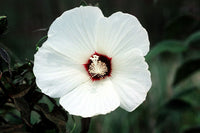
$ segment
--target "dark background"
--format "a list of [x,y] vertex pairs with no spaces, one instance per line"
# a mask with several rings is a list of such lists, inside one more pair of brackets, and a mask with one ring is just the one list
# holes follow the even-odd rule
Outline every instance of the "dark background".
[[[94,5],[97,3],[102,10],[105,16],[109,16],[116,11],[120,11],[132,14],[136,16],[149,33],[150,41],[152,47],[157,42],[167,38],[174,39],[174,38],[183,39],[192,32],[196,31],[199,27],[196,23],[199,23],[200,17],[199,0],[90,0],[86,2]],[[39,39],[45,35],[51,23],[59,16],[65,11],[80,5],[80,0],[16,0],[0,0],[0,14],[8,16],[9,29],[7,35],[1,39],[3,43],[17,55],[23,62],[25,58],[33,59],[33,55],[35,52],[35,45]],[[189,17],[185,17],[176,28],[177,29],[175,33],[168,34],[168,30],[175,30],[174,27],[168,27],[173,21],[179,17],[184,15],[188,15]],[[193,23],[195,24],[188,25],[188,23]]]

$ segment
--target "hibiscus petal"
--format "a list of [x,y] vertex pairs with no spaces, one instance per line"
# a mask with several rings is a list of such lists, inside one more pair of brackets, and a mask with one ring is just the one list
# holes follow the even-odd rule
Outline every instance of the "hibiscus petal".
[[53,49],[49,47],[47,46],[49,45],[43,45],[35,55],[33,71],[36,77],[36,82],[38,86],[42,91],[44,93],[52,97],[60,97],[64,95],[76,87],[84,82],[85,82],[90,79],[89,78],[82,64],[75,64],[69,61],[69,59],[63,55],[57,52]]
[[100,9],[97,7],[85,6],[87,7],[79,7],[65,12],[59,17],[54,21],[50,27],[48,34],[48,39],[49,43],[48,45],[57,51],[67,56],[74,61],[82,64],[86,62],[89,57],[95,52],[95,29],[97,22],[99,18],[104,17]]
[[136,17],[133,16],[125,13],[119,12],[112,14],[110,17],[106,18],[101,18],[98,23],[97,30],[97,52],[113,57],[118,54],[123,53],[136,48],[140,49],[142,52],[143,56],[145,56],[149,50],[149,42],[148,35],[146,31],[142,26]]
[[[128,111],[132,111],[144,101],[148,91],[151,86],[150,73],[148,70],[148,66],[143,56],[146,55],[149,50],[149,43],[148,36],[146,31],[135,17],[131,15],[119,12],[115,13],[108,18],[104,17],[100,9],[97,7],[85,6],[87,7],[81,7],[75,8],[64,13],[52,23],[48,33],[48,38],[47,40],[35,55],[34,66],[33,70],[36,77],[36,82],[39,88],[46,94],[52,97],[60,97],[60,103],[70,114],[85,117],[91,117],[100,114],[105,114],[114,110],[120,106]],[[110,67],[111,72],[111,76],[106,76],[102,79],[93,82],[85,69],[83,64],[87,63],[93,53],[98,53],[100,55],[104,55],[107,59],[107,56],[112,58]]]
[[95,82],[89,81],[84,84],[81,85],[69,93],[62,97],[61,96],[60,103],[70,114],[85,117],[91,117],[100,114],[105,114],[110,112],[116,109],[120,104],[119,98],[113,87],[113,85],[111,81],[110,81],[108,77],[107,79],[100,81]]
[[139,50],[133,50],[132,52],[126,53],[122,55],[112,59],[113,66],[116,66],[113,68],[112,75],[112,81],[115,86],[116,91],[117,91],[120,98],[120,107],[128,111],[132,111],[136,108],[145,100],[147,93],[151,86],[151,76],[149,71],[148,70],[148,66],[143,56],[141,56],[141,51]]

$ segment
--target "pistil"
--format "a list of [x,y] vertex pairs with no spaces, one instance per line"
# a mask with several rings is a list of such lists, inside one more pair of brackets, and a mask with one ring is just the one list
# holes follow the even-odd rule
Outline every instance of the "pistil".
[[112,71],[111,64],[111,60],[113,59],[105,55],[100,54],[96,52],[95,53],[91,55],[91,56],[88,60],[86,64],[83,64],[90,77],[92,81],[100,80],[106,78],[108,75],[108,77],[111,76],[111,69]]
[[94,56],[89,59],[92,61],[92,62],[89,67],[89,70],[88,70],[92,77],[98,76],[99,78],[103,78],[103,77],[106,73],[107,71],[108,73],[108,69],[105,63],[99,60],[99,56],[97,55],[92,55]]

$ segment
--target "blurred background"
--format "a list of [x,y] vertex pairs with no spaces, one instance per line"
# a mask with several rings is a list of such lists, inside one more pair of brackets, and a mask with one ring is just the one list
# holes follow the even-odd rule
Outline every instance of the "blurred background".
[[[149,37],[151,44],[151,51],[146,57],[152,76],[153,85],[149,93],[145,102],[133,112],[129,113],[121,109],[119,109],[107,115],[92,117],[89,133],[200,133],[200,58],[200,0],[86,0],[87,4],[98,5],[101,9],[106,17],[117,11],[122,11],[136,16],[149,33]],[[36,44],[42,37],[46,35],[49,27],[52,22],[65,11],[78,6],[81,4],[80,0],[0,0],[0,16],[6,15],[8,19],[8,29],[5,34],[0,37],[0,46],[7,50],[11,57],[12,64],[26,62],[26,59],[33,60],[33,56],[36,51]],[[70,115],[66,126],[69,133],[75,127],[73,132],[80,132],[81,126],[79,117],[72,118]]]

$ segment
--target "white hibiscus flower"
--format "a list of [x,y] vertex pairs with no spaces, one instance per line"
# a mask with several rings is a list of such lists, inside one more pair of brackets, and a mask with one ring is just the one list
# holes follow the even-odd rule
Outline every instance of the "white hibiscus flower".
[[150,72],[148,71],[148,67],[144,57],[149,50],[149,44],[148,35],[146,31],[139,22],[136,17],[122,12],[117,12],[108,17],[104,17],[101,11],[98,7],[87,6],[85,7],[78,7],[65,12],[52,23],[48,32],[48,39],[46,41],[35,55],[33,71],[36,77],[36,83],[43,93],[51,97],[60,98],[60,103],[70,114],[85,117],[91,117],[96,115],[109,113],[120,106],[122,108],[128,111],[132,111],[140,105],[145,100],[147,93],[151,86]]

